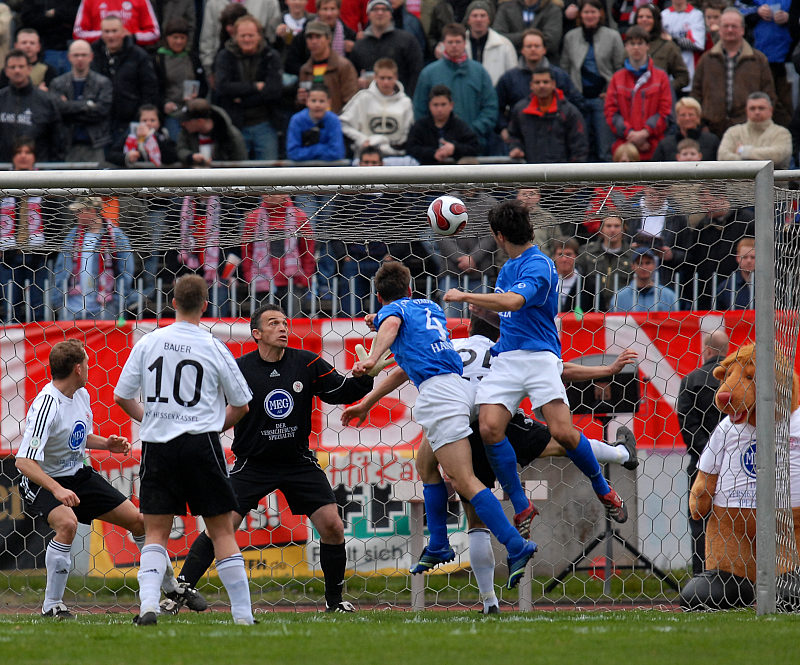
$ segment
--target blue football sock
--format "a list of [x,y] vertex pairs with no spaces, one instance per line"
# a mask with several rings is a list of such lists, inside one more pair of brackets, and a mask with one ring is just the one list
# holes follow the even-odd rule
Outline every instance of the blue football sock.
[[589,440],[581,432],[580,437],[579,445],[573,450],[566,449],[566,455],[580,470],[583,474],[589,478],[593,489],[597,494],[604,495],[610,491],[610,487],[603,475],[598,462],[592,450]]
[[509,556],[515,557],[521,554],[527,542],[519,534],[506,517],[500,503],[489,488],[485,488],[472,497],[470,502],[480,518],[495,536],[507,549]]
[[522,487],[517,470],[517,463],[516,454],[507,437],[497,444],[485,446],[486,454],[492,468],[502,487],[508,495],[513,505],[515,513],[519,513],[529,507],[529,500]]
[[448,491],[445,482],[434,484],[423,484],[423,495],[428,528],[430,535],[428,549],[438,551],[449,548],[449,543],[447,533]]

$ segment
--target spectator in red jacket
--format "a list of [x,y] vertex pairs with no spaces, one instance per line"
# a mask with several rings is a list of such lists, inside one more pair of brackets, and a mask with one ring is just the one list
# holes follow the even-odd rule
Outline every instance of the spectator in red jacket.
[[[261,206],[247,215],[243,234],[241,274],[258,302],[264,303],[272,291],[277,301],[289,313],[300,312],[303,297],[308,291],[310,280],[316,270],[314,241],[306,238],[301,232],[308,227],[306,214],[285,194],[263,195]],[[293,287],[290,300],[290,282]]]
[[668,76],[664,71],[655,67],[649,55],[649,34],[639,26],[633,26],[627,31],[625,46],[627,56],[622,69],[616,72],[610,81],[605,101],[605,118],[616,140],[611,150],[626,142],[634,143],[643,161],[649,160],[667,128],[672,106],[672,93]]
[[157,44],[160,38],[160,31],[157,19],[150,0],[82,0],[76,16],[73,32],[74,39],[83,39],[91,43],[97,41],[101,36],[101,23],[104,18],[115,15],[121,19],[127,32],[131,34],[138,46],[153,46]]

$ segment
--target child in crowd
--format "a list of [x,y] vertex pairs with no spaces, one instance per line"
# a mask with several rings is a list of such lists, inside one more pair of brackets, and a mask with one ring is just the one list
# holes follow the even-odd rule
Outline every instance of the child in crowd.
[[311,160],[332,161],[341,160],[346,156],[340,120],[334,113],[328,110],[330,101],[328,89],[324,84],[314,83],[310,88],[305,109],[292,116],[288,127],[286,151],[288,159],[295,161],[307,161]]

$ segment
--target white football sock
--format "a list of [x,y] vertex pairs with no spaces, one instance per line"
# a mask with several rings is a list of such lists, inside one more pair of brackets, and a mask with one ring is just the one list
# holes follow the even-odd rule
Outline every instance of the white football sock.
[[622,445],[610,445],[602,441],[594,439],[589,439],[592,450],[599,463],[610,463],[622,464],[630,459],[627,449]]
[[47,545],[45,557],[46,575],[46,582],[45,597],[42,610],[46,612],[63,601],[63,597],[71,566],[71,545],[52,540]]
[[239,553],[217,562],[216,570],[230,598],[232,615],[234,623],[245,623],[250,624],[254,623],[250,596],[249,583],[245,569],[243,556]]
[[495,594],[493,581],[495,564],[495,559],[491,541],[491,535],[488,529],[470,529],[468,533],[468,540],[470,564],[479,587],[480,597],[483,602],[485,611],[491,606],[499,606],[498,600]]
[[161,593],[161,581],[164,576],[168,558],[166,550],[163,546],[155,544],[144,545],[142,550],[138,575],[140,603],[140,616],[148,612],[159,612],[159,602]]

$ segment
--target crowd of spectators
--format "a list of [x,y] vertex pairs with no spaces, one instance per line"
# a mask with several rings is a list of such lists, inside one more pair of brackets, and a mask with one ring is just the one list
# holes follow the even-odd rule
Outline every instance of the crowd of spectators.
[[[364,164],[447,164],[510,159],[534,163],[771,159],[779,169],[798,165],[800,113],[793,110],[789,62],[800,64],[800,4],[785,0],[708,0],[698,8],[683,0],[647,3],[613,0],[135,0],[9,0],[0,4],[0,160],[22,171],[28,152],[39,162],[85,163],[98,168],[158,168],[285,160]],[[403,260],[435,290],[447,282],[477,289],[491,284],[502,259],[490,239],[409,242],[395,246],[312,241],[314,229],[332,229],[356,208],[343,211],[323,195],[267,197],[240,214],[241,247],[208,249],[220,226],[229,223],[220,196],[176,198],[144,214],[153,242],[150,254],[131,251],[122,213],[111,219],[97,200],[62,207],[76,222],[57,257],[27,258],[48,234],[48,203],[32,198],[2,199],[2,320],[39,319],[47,300],[73,315],[111,317],[130,308],[137,275],[146,275],[147,300],[153,297],[157,274],[197,270],[229,297],[234,279],[261,297],[296,298],[297,311],[307,311],[316,270],[325,276],[325,309],[355,314],[369,308],[369,277],[386,255]],[[562,309],[587,311],[737,307],[750,303],[752,264],[752,210],[734,208],[721,192],[707,189],[691,195],[708,205],[688,215],[680,192],[631,186],[575,198],[586,212],[584,221],[559,224],[548,210],[547,191],[461,192],[474,219],[503,196],[517,196],[528,204],[541,248],[556,259],[562,279]],[[353,204],[367,216],[388,203],[424,211],[425,198],[365,197]],[[267,233],[298,228],[294,242],[261,241]],[[157,241],[174,225],[180,246],[166,250]],[[40,273],[49,265],[52,284],[48,297]],[[78,269],[91,271],[90,279],[78,279]],[[30,311],[20,312],[23,295]]]

